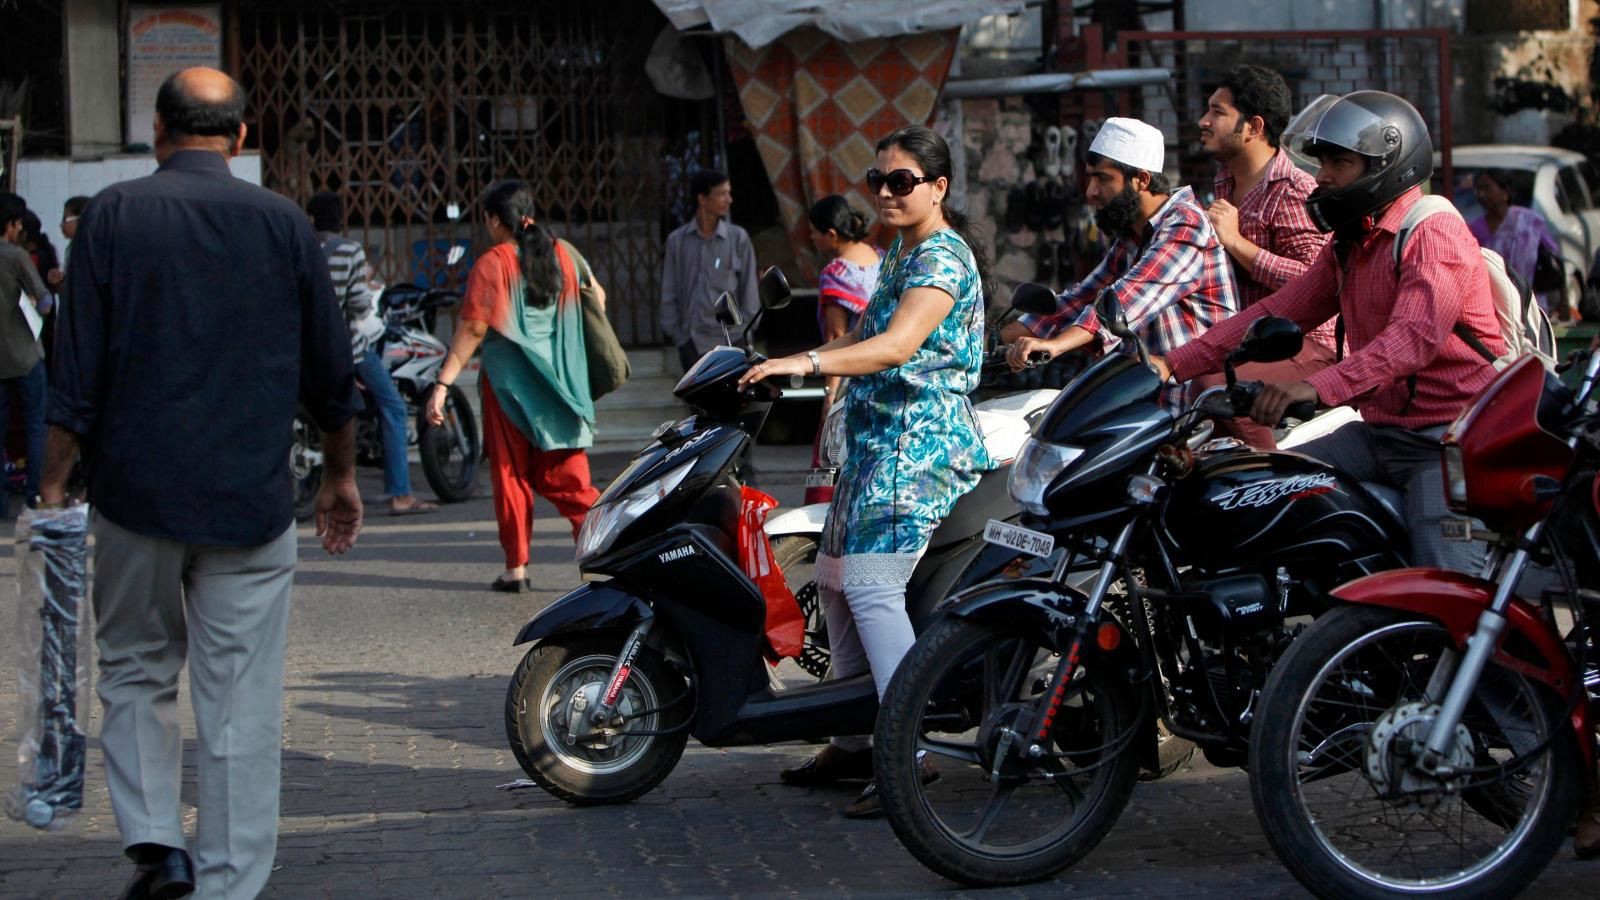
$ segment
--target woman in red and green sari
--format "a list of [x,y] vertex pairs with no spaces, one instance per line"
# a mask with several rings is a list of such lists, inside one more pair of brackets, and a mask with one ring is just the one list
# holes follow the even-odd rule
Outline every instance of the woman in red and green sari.
[[482,345],[480,389],[495,511],[507,569],[490,585],[494,591],[519,592],[531,589],[527,577],[534,494],[545,497],[571,523],[575,536],[597,496],[584,449],[592,445],[595,414],[590,396],[579,295],[580,285],[594,281],[587,263],[569,243],[555,239],[533,219],[533,194],[525,183],[509,180],[492,186],[483,199],[483,219],[494,246],[477,260],[471,272],[456,335],[427,404],[427,419],[442,424],[446,387],[455,382],[476,350]]

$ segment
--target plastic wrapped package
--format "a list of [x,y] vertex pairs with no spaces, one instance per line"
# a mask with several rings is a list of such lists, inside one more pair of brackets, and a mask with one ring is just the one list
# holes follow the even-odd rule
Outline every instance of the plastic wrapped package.
[[7,815],[40,829],[58,830],[70,824],[83,805],[86,759],[86,734],[91,701],[88,689],[91,632],[88,597],[89,581],[89,507],[81,505],[62,510],[24,510],[16,522],[15,540],[18,569],[18,754],[17,783],[6,795]]

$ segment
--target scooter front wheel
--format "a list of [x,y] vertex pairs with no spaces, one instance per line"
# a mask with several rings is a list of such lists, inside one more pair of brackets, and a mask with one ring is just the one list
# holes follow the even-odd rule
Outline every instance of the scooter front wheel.
[[635,659],[610,722],[595,724],[590,716],[602,697],[622,643],[620,639],[587,635],[555,638],[531,648],[515,672],[506,694],[505,725],[513,755],[531,780],[556,797],[578,805],[625,803],[653,789],[672,771],[686,747],[688,718],[693,707],[689,684],[652,649],[642,646]]

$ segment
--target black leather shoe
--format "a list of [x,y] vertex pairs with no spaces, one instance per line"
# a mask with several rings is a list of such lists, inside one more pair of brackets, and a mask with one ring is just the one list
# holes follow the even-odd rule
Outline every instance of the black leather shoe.
[[781,770],[780,777],[785,784],[796,786],[806,786],[832,783],[843,780],[871,779],[872,773],[872,752],[870,748],[857,751],[843,751],[831,745],[797,767]]
[[121,895],[121,900],[174,900],[190,895],[196,887],[191,857],[184,849],[155,844],[139,844],[128,848],[127,855],[136,863],[136,873]]

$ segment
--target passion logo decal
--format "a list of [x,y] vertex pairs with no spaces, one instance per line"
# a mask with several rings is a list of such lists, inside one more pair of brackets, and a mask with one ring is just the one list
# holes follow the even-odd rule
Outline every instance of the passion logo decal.
[[1258,508],[1272,505],[1286,498],[1291,501],[1314,495],[1330,493],[1336,488],[1333,474],[1319,473],[1309,475],[1293,476],[1262,481],[1231,489],[1214,498],[1212,502],[1222,509]]

